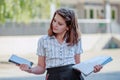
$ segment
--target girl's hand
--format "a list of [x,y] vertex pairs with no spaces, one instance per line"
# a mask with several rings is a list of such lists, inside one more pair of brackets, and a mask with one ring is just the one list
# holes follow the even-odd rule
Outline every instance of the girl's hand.
[[20,64],[19,67],[22,71],[25,71],[31,73],[31,70],[27,64]]
[[98,65],[94,66],[94,73],[98,72],[102,69],[102,65]]

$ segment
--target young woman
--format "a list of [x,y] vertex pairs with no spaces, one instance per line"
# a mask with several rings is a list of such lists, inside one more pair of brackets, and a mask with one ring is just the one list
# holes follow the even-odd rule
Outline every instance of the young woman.
[[[80,71],[78,71],[72,68],[73,65],[80,63],[80,54],[82,53],[81,40],[80,34],[79,32],[77,19],[73,10],[63,8],[56,10],[56,12],[55,12],[48,31],[48,35],[44,36],[43,37],[39,39],[38,44],[37,52],[38,58],[38,63],[36,67],[30,68],[26,64],[22,64],[20,65],[20,69],[27,72],[37,74],[43,74],[47,69],[46,80],[83,80],[83,78]],[[99,65],[96,65],[94,69],[94,72],[98,72],[103,67]]]

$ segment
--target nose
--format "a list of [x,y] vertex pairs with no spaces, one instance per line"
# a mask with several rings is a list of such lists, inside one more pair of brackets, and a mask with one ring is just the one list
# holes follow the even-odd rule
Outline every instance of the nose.
[[57,22],[53,22],[53,26],[56,27],[58,26]]

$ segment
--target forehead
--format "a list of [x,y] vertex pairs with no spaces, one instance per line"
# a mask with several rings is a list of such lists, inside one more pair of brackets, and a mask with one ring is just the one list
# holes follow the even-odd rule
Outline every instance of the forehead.
[[59,14],[55,14],[54,19],[57,20],[61,22],[61,21],[64,22],[65,22],[65,19],[61,16]]

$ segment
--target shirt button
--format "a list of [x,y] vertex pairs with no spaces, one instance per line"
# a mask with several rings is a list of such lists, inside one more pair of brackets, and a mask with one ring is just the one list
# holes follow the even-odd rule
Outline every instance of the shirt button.
[[60,51],[60,56],[62,56],[62,51]]
[[62,52],[62,48],[60,48],[60,52]]

